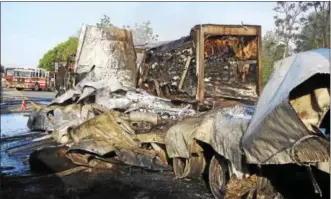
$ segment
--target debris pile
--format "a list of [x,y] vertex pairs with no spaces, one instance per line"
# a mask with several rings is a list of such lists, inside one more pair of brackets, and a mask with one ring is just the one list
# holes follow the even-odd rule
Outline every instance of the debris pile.
[[[125,31],[114,27],[107,29],[97,29],[96,27],[84,26],[82,33],[86,38],[81,35],[78,52],[83,55],[85,51],[98,51],[97,57],[93,57],[93,53],[89,53],[89,59],[79,58],[77,71],[84,73],[84,77],[74,87],[58,97],[47,107],[36,107],[36,111],[29,117],[28,126],[31,130],[43,130],[49,132],[57,143],[69,146],[66,156],[78,165],[93,167],[110,167],[112,163],[122,163],[154,170],[169,169],[164,143],[165,132],[171,124],[185,117],[195,115],[195,111],[188,105],[181,107],[173,104],[170,100],[152,96],[143,90],[134,88],[134,78],[129,77],[132,71],[126,67],[130,65],[130,52],[123,49],[130,49],[130,38],[126,40],[122,38]],[[92,68],[86,69],[84,62],[94,63]],[[101,57],[107,57],[108,62],[96,61]],[[100,48],[107,44],[107,48]]]

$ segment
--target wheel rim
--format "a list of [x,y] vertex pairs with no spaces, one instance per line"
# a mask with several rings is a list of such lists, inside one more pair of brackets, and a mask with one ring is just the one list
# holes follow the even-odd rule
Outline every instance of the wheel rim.
[[183,175],[186,164],[186,163],[185,159],[181,158],[174,158],[173,161],[173,165],[175,176],[181,178]]
[[228,180],[228,171],[227,166],[224,160],[215,156],[214,155],[210,163],[209,172],[209,183],[211,191],[215,198],[221,199],[224,198],[226,189],[226,187]]

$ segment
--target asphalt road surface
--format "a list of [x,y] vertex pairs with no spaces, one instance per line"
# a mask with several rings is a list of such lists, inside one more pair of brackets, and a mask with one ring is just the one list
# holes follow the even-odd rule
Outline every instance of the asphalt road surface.
[[24,90],[19,91],[13,88],[3,88],[1,98],[6,101],[9,100],[20,100],[24,98],[31,98],[33,99],[38,98],[48,100],[50,100],[54,98],[56,94],[55,92],[41,91]]

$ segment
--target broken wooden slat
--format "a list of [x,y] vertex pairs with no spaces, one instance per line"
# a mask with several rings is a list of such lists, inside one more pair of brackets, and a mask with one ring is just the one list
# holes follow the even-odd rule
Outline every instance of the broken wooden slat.
[[178,88],[180,90],[182,89],[185,78],[187,74],[187,72],[189,68],[189,66],[191,62],[191,56],[188,56],[185,66],[184,70],[182,74]]

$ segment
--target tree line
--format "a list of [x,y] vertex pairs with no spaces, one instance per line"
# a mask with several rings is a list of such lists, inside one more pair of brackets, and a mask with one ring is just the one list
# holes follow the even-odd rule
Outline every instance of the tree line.
[[[300,52],[323,47],[330,48],[330,2],[277,2],[274,8],[276,14],[274,17],[275,30],[266,32],[262,40],[262,67],[263,83],[265,84],[268,80],[273,70],[273,63],[294,53]],[[68,57],[70,55],[75,53],[78,45],[78,37],[70,37],[64,42],[59,44],[55,47],[44,54],[42,58],[39,62],[39,67],[49,70],[54,70],[54,62],[62,60],[65,61]],[[144,44],[158,40],[158,35],[155,34],[150,22],[146,21],[147,22],[137,23],[132,27],[128,26],[123,26],[123,28],[129,29],[133,34],[133,40],[135,45]],[[100,28],[113,26],[109,16],[103,14],[103,16],[97,24],[95,25]]]
[[295,53],[306,51],[318,48],[330,48],[330,2],[278,2],[273,10],[277,13],[274,17],[274,21],[276,28],[274,31],[268,31],[262,41],[262,52],[263,82],[265,85],[273,71],[273,66],[274,62],[291,55]]

